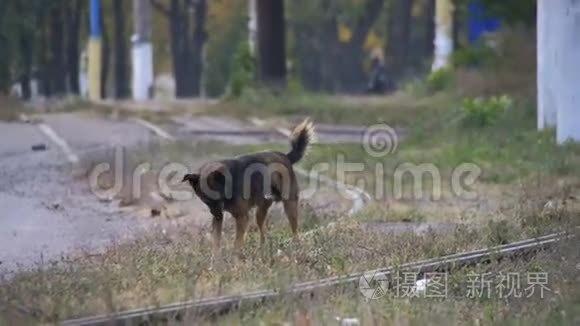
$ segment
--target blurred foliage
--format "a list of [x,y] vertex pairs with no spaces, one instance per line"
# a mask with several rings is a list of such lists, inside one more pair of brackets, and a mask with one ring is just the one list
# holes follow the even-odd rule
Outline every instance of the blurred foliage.
[[[31,63],[32,76],[47,68],[47,64],[53,57],[50,41],[50,26],[54,9],[64,10],[64,19],[61,19],[60,23],[72,21],[72,17],[65,17],[73,13],[69,11],[74,5],[74,1],[80,2],[84,0],[3,0],[0,3],[0,93],[7,91],[10,86],[20,78],[25,68],[23,43],[31,45],[29,50],[32,54]],[[79,34],[84,41],[88,28],[81,23]],[[88,21],[87,13],[82,13],[80,21],[84,23]],[[64,44],[68,43],[67,37],[72,32],[64,30]],[[112,20],[112,17],[103,16],[105,19]],[[105,6],[106,1],[103,1],[103,9]]]
[[481,42],[475,45],[469,46],[464,47],[457,50],[453,53],[453,64],[456,66],[479,67],[489,67],[494,65],[499,60],[497,52],[492,48]]
[[513,99],[509,96],[503,95],[501,96],[493,96],[486,99],[480,97],[474,98],[467,98],[463,100],[462,110],[464,114],[463,121],[467,127],[486,127],[494,124],[499,119],[500,115],[507,111],[513,107]]
[[246,88],[250,88],[255,86],[256,78],[256,62],[255,57],[252,53],[248,41],[240,43],[235,54],[232,70],[229,93],[228,95],[232,97],[240,97]]
[[248,38],[247,29],[247,0],[217,0],[213,1],[208,1],[208,11],[207,30],[209,34],[207,45],[206,73],[206,83],[205,85],[208,96],[219,96],[223,94],[231,81],[236,59],[235,57],[239,52],[242,42],[246,42]]
[[[499,1],[497,0],[478,0],[485,7],[489,14],[489,15],[498,17],[506,23],[511,25],[521,23],[529,27],[534,26],[536,14],[536,0]],[[461,6],[463,9],[469,3],[474,0],[454,0],[456,6]]]
[[[289,78],[289,84],[295,85],[294,89],[307,89],[313,91],[352,91],[365,84],[365,80],[370,54],[384,57],[383,50],[387,47],[388,5],[392,0],[386,0],[380,15],[366,34],[363,44],[354,51],[350,48],[355,37],[357,24],[365,12],[369,0],[295,0],[286,2],[288,49],[288,57],[292,65],[292,74]],[[222,95],[228,86],[238,87],[245,77],[240,76],[240,68],[236,66],[239,58],[233,58],[247,38],[247,0],[213,0],[208,2],[207,30],[209,34],[206,51],[205,83],[206,93],[212,97]],[[21,68],[19,43],[22,36],[34,36],[35,55],[39,55],[38,36],[47,31],[46,23],[51,7],[63,4],[67,0],[1,0],[0,8],[0,90],[6,90],[17,77]],[[498,16],[507,23],[524,23],[533,25],[535,14],[535,0],[509,1],[481,0],[491,14]],[[156,10],[153,21],[155,52],[155,70],[159,73],[170,73],[172,69],[167,20]],[[489,48],[476,47],[459,50],[453,57],[457,65],[478,66],[493,62],[495,56]],[[423,21],[421,17],[425,12],[427,1],[416,0],[412,9],[413,23],[412,47],[423,47]],[[111,15],[111,1],[103,1],[104,19],[109,36],[112,32]],[[435,90],[440,89],[445,83],[442,75],[429,76]],[[132,9],[129,4],[126,8],[126,28],[131,31]],[[454,0],[463,12],[469,0]],[[423,76],[425,69],[413,69],[414,77]],[[429,61],[428,52],[414,61]],[[169,0],[159,0],[165,7],[169,7]],[[81,40],[86,39],[86,31],[82,31]],[[413,57],[421,50],[408,54]],[[82,25],[86,30],[86,16]]]
[[[293,65],[296,77],[306,89],[313,91],[338,92],[345,91],[360,91],[365,85],[365,68],[368,68],[371,52],[383,58],[382,50],[385,45],[385,21],[386,15],[384,10],[376,11],[368,10],[377,6],[377,1],[365,0],[350,1],[342,0],[337,1],[321,0],[315,1],[297,0],[287,3],[288,53]],[[378,18],[368,13],[378,13]],[[370,20],[363,19],[370,16]]]
[[5,91],[10,87],[14,77],[18,74],[21,67],[20,57],[19,53],[20,49],[20,43],[22,38],[33,38],[43,30],[39,26],[42,20],[48,16],[48,13],[52,7],[58,5],[62,1],[56,0],[2,0],[0,3],[0,92]]

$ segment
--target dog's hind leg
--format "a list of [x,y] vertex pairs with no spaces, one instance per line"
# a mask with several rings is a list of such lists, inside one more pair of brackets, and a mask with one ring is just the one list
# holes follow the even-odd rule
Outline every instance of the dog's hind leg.
[[238,249],[242,247],[244,240],[245,235],[248,225],[249,220],[247,211],[243,213],[237,214],[233,217],[235,217],[236,229],[236,236],[235,245]]
[[286,200],[283,202],[284,208],[285,214],[286,214],[290,225],[294,240],[298,242],[298,230],[297,232],[298,224],[298,201],[296,200]]
[[212,231],[215,249],[220,249],[222,231],[223,217],[221,218],[214,217],[213,219],[212,226]]
[[258,207],[256,211],[256,219],[260,234],[261,245],[263,245],[265,241],[265,223],[269,208],[270,208],[272,204],[272,200],[264,200]]

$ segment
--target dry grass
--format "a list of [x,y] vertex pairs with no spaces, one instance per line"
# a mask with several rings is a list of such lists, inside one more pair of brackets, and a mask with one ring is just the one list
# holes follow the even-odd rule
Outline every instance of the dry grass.
[[[41,266],[36,270],[18,273],[0,283],[0,302],[7,307],[23,307],[35,313],[35,319],[52,322],[71,317],[110,312],[143,306],[164,304],[187,299],[237,293],[258,289],[283,287],[292,283],[370,269],[494,245],[525,238],[578,222],[568,205],[547,213],[544,207],[532,204],[554,195],[543,183],[535,188],[536,195],[523,193],[511,215],[506,217],[509,223],[489,223],[478,228],[459,226],[449,234],[427,233],[423,235],[405,234],[393,234],[389,236],[363,228],[356,220],[343,220],[332,227],[315,230],[299,244],[288,243],[290,235],[286,225],[272,225],[267,245],[260,248],[257,231],[250,232],[245,248],[239,254],[233,251],[230,244],[217,255],[213,256],[204,230],[185,230],[170,236],[160,233],[153,233],[127,244],[112,244],[103,254],[63,257],[61,261]],[[447,312],[459,307],[461,312],[470,307],[480,312],[490,305],[503,309],[508,308],[502,300],[473,303],[452,299],[441,302],[409,302],[395,300],[373,303],[368,307],[351,292],[339,292],[332,295],[324,295],[316,302],[295,302],[250,314],[246,312],[237,317],[250,323],[257,318],[285,320],[289,317],[288,313],[298,311],[300,307],[308,307],[309,313],[323,319],[332,317],[325,313],[328,307],[335,306],[337,314],[362,316],[367,312],[358,309],[378,309],[385,304],[399,306],[410,314],[404,318],[427,318],[418,306],[433,307]],[[308,224],[315,216],[309,215],[301,220],[303,230],[311,228]],[[535,265],[515,265],[518,270],[527,271]],[[502,312],[498,318],[507,318],[507,310]],[[535,219],[541,219],[542,223],[529,223]],[[381,318],[396,318],[388,313]],[[453,314],[452,318],[461,318],[461,314]],[[350,307],[347,302],[356,302]]]
[[445,94],[438,94],[419,99],[409,94],[401,93],[387,97],[352,97],[309,94],[283,94],[275,97],[266,93],[255,97],[243,98],[233,101],[227,101],[210,108],[206,113],[240,117],[245,119],[250,116],[256,116],[261,118],[280,117],[293,117],[308,116],[318,123],[353,124],[374,124],[382,121],[398,127],[406,127],[426,119],[430,121],[447,111],[452,102],[451,98]]
[[0,94],[0,121],[14,121],[18,119],[20,114],[24,112],[25,108],[22,102],[15,98],[2,96]]
[[2,302],[25,307],[37,312],[39,318],[46,321],[54,321],[73,316],[110,312],[143,306],[160,304],[193,298],[230,294],[262,288],[278,287],[300,280],[309,280],[426,257],[436,256],[462,249],[475,248],[476,244],[471,237],[460,236],[444,241],[433,236],[418,238],[411,236],[391,237],[388,241],[381,235],[370,235],[354,225],[346,225],[339,228],[340,232],[319,232],[300,246],[283,247],[288,235],[285,229],[273,230],[268,247],[259,249],[257,236],[251,236],[241,258],[231,253],[230,247],[212,260],[205,237],[185,234],[178,240],[169,241],[157,236],[147,237],[131,244],[113,246],[103,255],[72,261],[65,259],[52,267],[40,268],[36,271],[20,273],[11,280],[3,282],[1,289]]
[[[559,247],[553,251],[535,257],[527,261],[507,262],[455,271],[447,276],[447,295],[445,299],[424,297],[412,298],[391,292],[380,299],[365,301],[356,288],[343,289],[299,301],[284,301],[255,311],[243,310],[220,321],[227,324],[252,324],[281,325],[285,322],[295,325],[327,325],[337,324],[337,320],[344,318],[356,319],[363,325],[535,325],[576,325],[580,319],[580,311],[577,305],[580,298],[580,291],[577,264],[580,259],[580,253],[576,250],[580,242],[576,240]],[[489,279],[497,278],[499,274],[515,273],[521,276],[520,284],[523,295],[519,298],[503,293],[503,297],[499,297],[498,282],[494,281],[490,286],[491,297],[474,298],[468,297],[470,275],[489,273]],[[549,283],[543,297],[536,290],[533,296],[528,297],[531,291],[524,291],[528,287],[527,276],[531,272],[547,273]]]

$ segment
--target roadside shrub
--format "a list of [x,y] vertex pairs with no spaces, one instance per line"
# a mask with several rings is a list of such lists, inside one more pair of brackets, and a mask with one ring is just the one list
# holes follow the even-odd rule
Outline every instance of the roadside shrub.
[[493,96],[486,99],[481,97],[471,98],[467,98],[463,100],[462,110],[464,114],[463,121],[466,126],[473,127],[486,127],[492,125],[497,121],[501,114],[513,107],[513,100],[510,96],[504,95],[502,96]]
[[438,92],[446,89],[450,86],[453,79],[453,75],[450,68],[442,68],[430,73],[427,78],[427,87],[429,92]]

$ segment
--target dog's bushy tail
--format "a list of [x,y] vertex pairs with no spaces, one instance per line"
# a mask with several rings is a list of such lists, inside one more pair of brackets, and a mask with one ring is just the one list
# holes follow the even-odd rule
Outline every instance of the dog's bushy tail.
[[290,137],[291,141],[292,150],[286,155],[291,163],[294,164],[302,159],[305,155],[311,142],[314,140],[314,126],[309,119],[305,119],[304,121],[294,128]]

